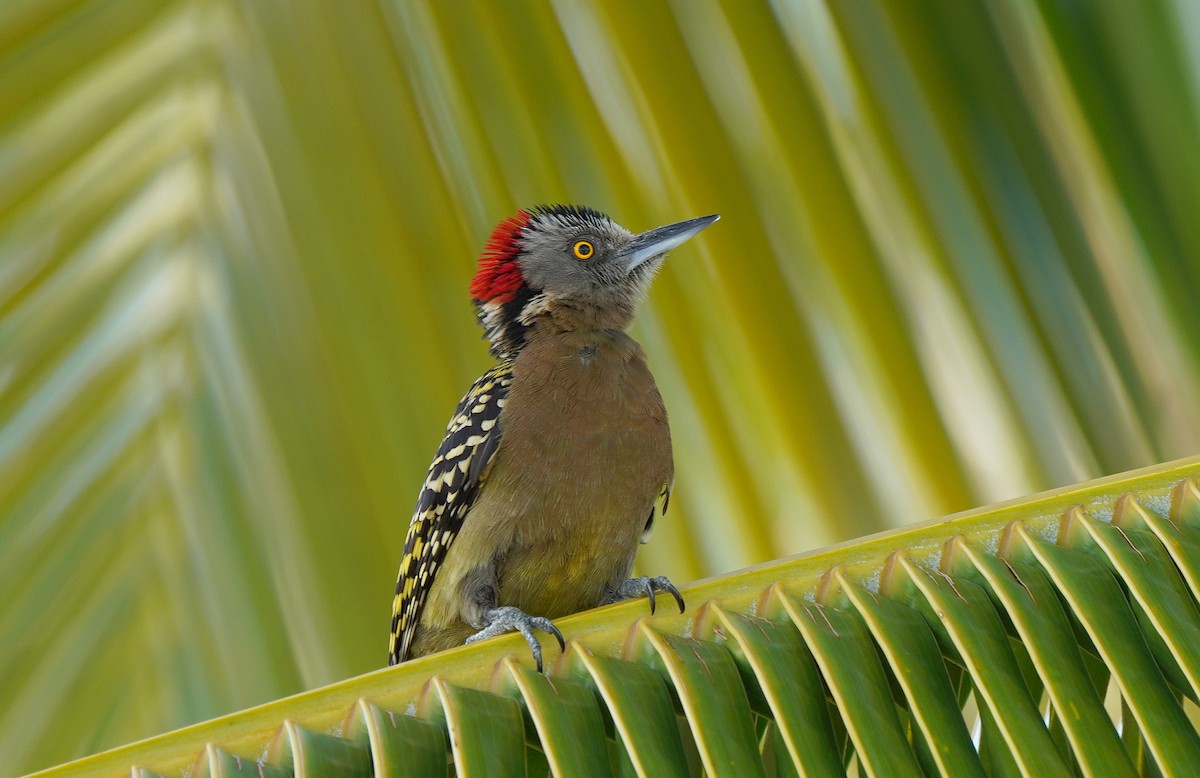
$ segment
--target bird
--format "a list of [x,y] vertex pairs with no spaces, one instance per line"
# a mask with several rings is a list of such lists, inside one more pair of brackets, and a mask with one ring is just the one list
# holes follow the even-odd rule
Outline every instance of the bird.
[[518,211],[495,227],[480,255],[469,292],[495,364],[470,387],[457,406],[423,484],[406,535],[393,603],[388,665],[513,631],[523,634],[540,673],[544,667],[537,631],[551,635],[563,651],[566,643],[552,619],[608,603],[645,596],[653,614],[656,593],[670,593],[682,614],[685,604],[677,588],[665,576],[631,576],[636,549],[668,506],[674,471],[667,412],[642,348],[626,331],[666,255],[718,219],[716,213],[633,234],[596,209],[576,205],[541,205]]

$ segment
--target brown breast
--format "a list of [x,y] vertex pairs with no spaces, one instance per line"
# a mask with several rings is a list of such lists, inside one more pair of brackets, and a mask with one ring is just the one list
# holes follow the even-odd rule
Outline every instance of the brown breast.
[[[514,378],[501,420],[504,436],[478,505],[471,511],[488,513],[493,531],[508,539],[508,552],[498,562],[501,602],[552,617],[596,605],[604,586],[627,576],[643,529],[657,495],[674,472],[666,410],[639,345],[623,332],[611,331],[563,332],[531,338],[514,364]],[[507,602],[505,596],[515,592],[523,602]]]

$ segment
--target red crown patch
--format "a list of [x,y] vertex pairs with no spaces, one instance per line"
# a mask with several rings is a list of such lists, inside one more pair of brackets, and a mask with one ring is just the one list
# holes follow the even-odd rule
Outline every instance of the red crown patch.
[[524,229],[529,223],[533,215],[523,209],[500,223],[491,234],[480,257],[477,270],[470,287],[471,298],[479,303],[492,301],[506,303],[511,301],[524,282],[516,257],[521,249],[519,241]]

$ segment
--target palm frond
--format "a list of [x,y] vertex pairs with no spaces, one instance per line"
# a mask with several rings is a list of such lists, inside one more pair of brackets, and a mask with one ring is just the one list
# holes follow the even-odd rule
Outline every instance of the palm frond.
[[[535,0],[382,0],[347,3],[240,0],[8,0],[0,4],[0,752],[6,769],[31,770],[365,672],[383,664],[392,586],[415,493],[455,400],[488,363],[465,293],[476,253],[492,225],[522,205],[557,200],[598,206],[634,230],[714,211],[723,221],[668,261],[637,324],[671,414],[679,475],[671,513],[642,552],[641,567],[682,582],[965,508],[1200,451],[1200,313],[1200,229],[1191,215],[1200,196],[1196,62],[1200,27],[1187,0],[1119,4],[934,0],[917,3]],[[779,732],[754,729],[762,749],[787,742]]]
[[1185,773],[1200,757],[1200,736],[1190,718],[1200,697],[1200,541],[1200,460],[1187,460],[891,532],[695,584],[683,593],[697,608],[687,614],[643,618],[645,602],[626,602],[559,621],[569,646],[546,677],[534,671],[520,635],[444,652],[80,761],[43,775],[114,775],[135,767],[161,775],[267,774],[397,776],[489,773],[579,775],[843,775],[854,762],[865,775],[987,775],[1014,771],[1026,775],[1168,775]]

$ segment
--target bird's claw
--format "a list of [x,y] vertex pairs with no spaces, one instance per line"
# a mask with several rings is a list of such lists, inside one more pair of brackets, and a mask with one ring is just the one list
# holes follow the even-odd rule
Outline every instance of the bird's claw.
[[665,576],[650,577],[646,575],[629,579],[620,585],[611,601],[616,601],[644,596],[649,600],[651,614],[655,614],[656,606],[655,592],[665,592],[671,594],[678,606],[680,613],[685,612],[685,603],[678,589]]
[[512,606],[500,606],[486,611],[483,615],[486,625],[483,629],[467,638],[465,642],[469,644],[512,631],[518,631],[526,640],[532,652],[539,673],[543,671],[542,647],[534,632],[535,629],[553,635],[560,646],[560,651],[565,651],[565,640],[556,626],[548,618],[531,616]]

